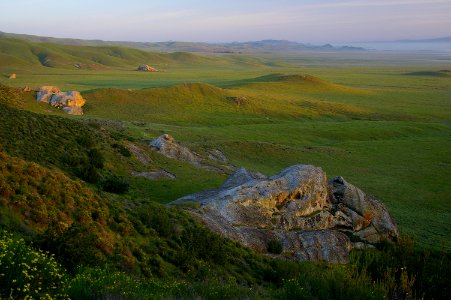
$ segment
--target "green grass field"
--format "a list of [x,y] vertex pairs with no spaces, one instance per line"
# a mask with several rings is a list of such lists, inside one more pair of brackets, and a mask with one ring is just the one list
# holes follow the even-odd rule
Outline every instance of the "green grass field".
[[[450,57],[437,57],[427,54],[365,53],[320,53],[259,55],[201,56],[181,53],[169,54],[144,53],[137,50],[114,47],[82,47],[77,52],[69,46],[30,44],[11,39],[1,39],[0,83],[18,87],[27,85],[36,88],[42,85],[56,85],[63,89],[80,89],[87,100],[83,119],[109,120],[121,127],[123,136],[143,145],[162,133],[170,133],[178,140],[198,151],[216,148],[222,150],[233,164],[271,175],[292,164],[314,164],[322,167],[330,176],[340,175],[383,201],[398,223],[402,233],[413,236],[422,247],[437,249],[451,247],[451,134],[451,78],[446,70],[451,68]],[[188,193],[219,185],[225,176],[164,159],[158,155],[154,155],[152,168],[163,166],[178,176],[178,180],[154,181],[132,178],[131,198],[168,202]],[[47,114],[64,115],[43,105],[37,105],[30,96],[25,105],[29,110]],[[162,71],[157,73],[143,73],[133,70],[141,63],[152,64]],[[84,69],[73,68],[73,62],[96,66]],[[6,79],[9,73],[17,73],[18,79]],[[49,58],[52,63],[43,64],[43,59]]]

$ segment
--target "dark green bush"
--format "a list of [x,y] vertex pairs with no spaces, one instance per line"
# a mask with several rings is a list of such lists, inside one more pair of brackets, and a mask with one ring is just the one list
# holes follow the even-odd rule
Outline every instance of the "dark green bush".
[[276,254],[281,254],[283,250],[283,247],[281,243],[277,240],[270,240],[267,245],[267,250],[269,253]]
[[116,143],[111,146],[119,152],[119,153],[125,157],[131,157],[132,153],[124,146]]
[[102,154],[99,149],[93,148],[88,151],[88,155],[89,159],[91,165],[96,168],[101,169],[104,167],[104,160],[105,160]]
[[98,249],[97,245],[99,241],[97,236],[93,233],[94,229],[84,225],[77,225],[71,227],[61,235],[57,237],[46,235],[41,235],[40,248],[51,251],[56,254],[58,258],[61,262],[69,271],[73,272],[77,266],[81,265],[90,266],[94,266],[99,265],[105,262],[105,258],[100,249]]
[[127,192],[129,188],[129,184],[126,180],[125,178],[119,176],[113,175],[112,175],[108,177],[102,182],[102,188],[104,191],[119,194],[123,194]]
[[94,146],[94,141],[92,137],[88,135],[81,135],[76,138],[76,142],[81,146],[85,148],[90,148]]
[[77,167],[76,171],[76,175],[85,181],[91,183],[96,183],[100,181],[101,176],[98,169],[93,166],[94,165],[86,164],[82,164]]

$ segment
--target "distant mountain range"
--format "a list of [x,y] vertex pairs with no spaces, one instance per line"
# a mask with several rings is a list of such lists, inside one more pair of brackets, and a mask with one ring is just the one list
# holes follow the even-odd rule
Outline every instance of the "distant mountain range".
[[7,37],[25,40],[34,42],[49,43],[84,46],[119,46],[135,48],[143,50],[163,52],[177,52],[181,51],[188,52],[219,53],[229,53],[234,54],[241,53],[264,52],[275,53],[279,52],[284,53],[290,52],[313,51],[364,51],[365,49],[360,47],[344,46],[336,47],[330,44],[318,45],[306,44],[292,41],[282,40],[269,40],[242,42],[220,43],[184,42],[173,41],[161,42],[141,42],[119,41],[87,40],[79,39],[63,38],[45,37],[32,35],[7,33],[0,31],[0,37]]
[[449,37],[444,37],[429,39],[408,39],[398,40],[394,42],[412,43],[451,43],[451,36]]

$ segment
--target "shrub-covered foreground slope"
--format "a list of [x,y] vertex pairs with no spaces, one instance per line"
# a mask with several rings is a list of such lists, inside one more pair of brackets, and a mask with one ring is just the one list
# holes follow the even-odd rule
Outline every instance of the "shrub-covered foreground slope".
[[[103,191],[105,181],[128,176],[129,168],[145,168],[114,144],[139,143],[136,139],[124,140],[132,127],[124,127],[119,123],[105,123],[92,121],[81,121],[33,113],[19,108],[27,106],[28,95],[1,85],[1,111],[0,194],[1,254],[1,297],[22,298],[26,296],[65,295],[75,298],[102,298],[112,296],[126,298],[189,298],[202,297],[210,299],[227,298],[290,298],[349,299],[420,296],[436,297],[449,295],[448,286],[449,254],[436,252],[429,253],[416,251],[407,241],[398,247],[381,245],[382,251],[355,252],[350,266],[332,266],[279,261],[260,256],[212,233],[188,214],[176,208],[167,208],[136,195],[139,184],[131,182],[130,191],[123,195],[111,194]],[[216,175],[178,163],[173,163],[157,155],[153,157],[151,163],[171,168],[183,177],[198,171],[199,176],[216,176],[218,184],[223,175]],[[47,280],[56,289],[50,290],[39,285],[41,279]],[[150,189],[147,197],[152,199],[152,192],[163,192]],[[217,99],[228,101],[220,92]],[[167,190],[169,182],[160,182]],[[48,250],[49,254],[42,253],[37,249]],[[189,190],[179,186],[179,192]],[[14,267],[19,262],[22,269]]]

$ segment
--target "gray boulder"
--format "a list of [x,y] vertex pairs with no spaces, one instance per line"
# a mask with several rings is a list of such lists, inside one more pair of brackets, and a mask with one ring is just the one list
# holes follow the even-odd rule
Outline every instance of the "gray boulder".
[[178,199],[171,204],[187,202],[198,202],[200,207],[191,211],[203,220],[208,227],[224,236],[263,253],[267,253],[267,245],[270,240],[276,240],[283,246],[282,257],[300,260],[309,260],[345,263],[349,261],[349,252],[353,246],[347,235],[354,235],[361,240],[358,248],[366,247],[361,243],[368,245],[385,240],[395,241],[399,235],[396,225],[382,204],[355,187],[347,183],[341,177],[328,182],[326,175],[321,168],[309,165],[295,165],[272,177],[250,172],[242,168],[235,171],[220,188],[198,193]]

